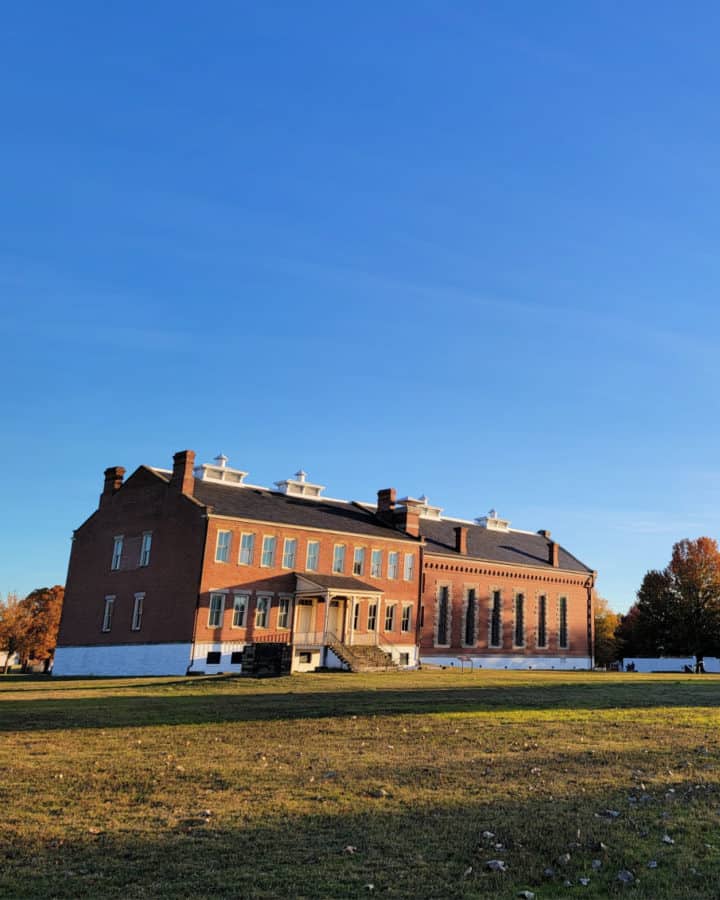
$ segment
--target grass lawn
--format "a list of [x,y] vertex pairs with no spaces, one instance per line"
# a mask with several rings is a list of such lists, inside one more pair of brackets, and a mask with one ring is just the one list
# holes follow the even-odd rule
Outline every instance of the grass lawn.
[[[720,677],[670,675],[429,671],[378,675],[312,675],[263,680],[233,678],[68,680],[11,676],[0,678],[0,898],[168,898],[515,897],[525,889],[543,897],[717,898],[720,888]],[[635,880],[626,886],[616,879],[620,870],[630,870]],[[487,871],[488,860],[505,862],[506,872]]]

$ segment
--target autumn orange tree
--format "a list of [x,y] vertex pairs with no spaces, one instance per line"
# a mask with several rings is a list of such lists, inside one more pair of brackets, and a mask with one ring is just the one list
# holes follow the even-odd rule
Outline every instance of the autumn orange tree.
[[620,622],[620,616],[610,609],[608,601],[602,597],[597,597],[594,606],[594,661],[597,666],[606,666],[619,659],[619,645],[615,636],[615,632]]
[[24,670],[31,660],[48,660],[52,655],[56,643],[64,592],[64,588],[58,585],[48,588],[38,588],[21,600],[16,594],[9,594],[4,602],[0,602],[0,650],[8,655],[2,672],[6,672],[10,658],[17,653]]
[[27,616],[20,599],[16,593],[10,591],[4,601],[0,597],[0,653],[6,654],[2,672],[6,673],[12,656],[21,653],[25,636],[27,621]]
[[624,645],[624,655],[687,655],[700,656],[720,654],[720,553],[716,539],[701,537],[695,540],[682,540],[674,545],[669,565],[663,571],[651,570],[646,573],[637,595],[637,601],[623,620],[616,633]]

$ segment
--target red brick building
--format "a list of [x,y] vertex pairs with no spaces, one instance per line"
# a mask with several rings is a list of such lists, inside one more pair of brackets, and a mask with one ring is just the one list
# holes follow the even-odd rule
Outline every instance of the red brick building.
[[360,669],[386,665],[413,666],[421,661],[454,666],[465,656],[484,666],[588,668],[591,664],[594,573],[550,539],[549,533],[519,532],[494,515],[471,524],[448,518],[424,500],[396,500],[395,490],[379,490],[377,505],[324,498],[322,486],[310,483],[302,472],[270,489],[247,484],[245,472],[228,467],[226,458],[194,468],[194,452],[176,453],[172,471],[141,466],[125,481],[123,468],[107,468],[98,510],[75,532],[54,669],[56,674],[175,674],[228,671],[312,671],[319,667]]

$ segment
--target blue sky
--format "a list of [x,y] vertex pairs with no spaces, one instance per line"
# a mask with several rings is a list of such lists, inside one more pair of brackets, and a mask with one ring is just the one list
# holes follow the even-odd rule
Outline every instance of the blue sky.
[[173,451],[193,447],[204,462],[222,451],[256,483],[269,484],[303,467],[334,496],[371,500],[379,487],[427,497],[453,515],[473,518],[494,506],[519,529],[549,528],[566,547],[600,572],[599,588],[617,610],[627,609],[646,569],[666,565],[674,540],[720,533],[718,305],[720,206],[717,4],[453,2],[196,4],[176,2],[146,4],[34,3],[5,8],[0,36],[1,102],[0,318],[3,340],[0,593],[64,581],[72,531],[94,509],[105,466],[169,465]]

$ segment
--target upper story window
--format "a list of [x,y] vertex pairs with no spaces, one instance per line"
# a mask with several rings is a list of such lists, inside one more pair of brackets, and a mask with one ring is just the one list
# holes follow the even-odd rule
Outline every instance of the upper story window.
[[567,597],[559,597],[559,644],[560,648],[567,649],[569,645],[568,638]]
[[134,596],[134,601],[131,625],[131,630],[136,631],[141,630],[145,593],[136,593]]
[[215,562],[228,562],[230,557],[231,537],[231,532],[227,530],[222,530],[217,532],[217,537],[215,557]]
[[412,623],[412,607],[408,605],[403,607],[401,623],[401,632],[407,633],[411,631]]
[[386,606],[385,617],[385,624],[384,631],[392,631],[394,627],[395,609],[395,604],[390,604]]
[[113,552],[111,564],[111,569],[116,570],[120,569],[121,565],[124,537],[121,535],[114,537]]
[[308,541],[307,547],[306,568],[307,571],[317,571],[319,566],[320,541]]
[[295,568],[297,548],[297,539],[293,538],[287,538],[284,540],[282,568],[290,569]]
[[399,552],[390,551],[388,555],[388,579],[397,579],[399,574]]
[[109,595],[104,598],[104,605],[102,627],[102,632],[108,632],[111,630],[114,605],[115,599],[115,595]]
[[263,538],[261,562],[261,567],[270,567],[274,566],[276,545],[276,537],[272,536],[264,536]]
[[267,627],[269,614],[270,598],[266,596],[259,596],[256,601],[255,622],[255,628],[263,628]]
[[405,553],[404,558],[404,577],[403,575],[405,581],[410,581],[413,579],[414,569],[414,554],[410,553]]
[[211,593],[208,620],[208,627],[215,628],[221,627],[223,616],[225,600],[224,594],[220,593]]
[[152,541],[152,532],[144,532],[142,536],[139,563],[140,567],[148,566],[150,561],[150,557]]
[[467,589],[464,631],[464,643],[468,646],[473,646],[475,643],[475,629],[476,607],[476,592],[474,588]]
[[523,647],[525,642],[524,615],[525,599],[524,594],[518,593],[515,597],[515,614],[514,643],[516,647]]
[[538,613],[537,634],[537,646],[544,649],[547,645],[547,599],[545,594],[538,597],[538,604],[537,609]]
[[364,575],[365,559],[365,549],[357,546],[354,551],[353,564],[353,575]]
[[241,536],[239,560],[239,565],[252,565],[253,563],[255,539],[255,533],[243,533]]
[[372,550],[371,557],[371,577],[379,578],[382,577],[382,550]]
[[345,557],[346,549],[345,545],[335,545],[333,555],[333,573],[340,574],[344,574],[345,564]]
[[437,639],[437,645],[444,645],[448,644],[448,620],[450,613],[450,607],[449,588],[446,586],[441,586],[439,590],[438,600]]
[[489,645],[493,647],[497,647],[501,646],[502,635],[501,632],[501,622],[502,596],[499,590],[492,591],[492,603],[490,615],[490,626]]
[[249,598],[247,594],[236,593],[234,596],[233,607],[233,615],[232,626],[238,628],[245,627],[249,602]]

